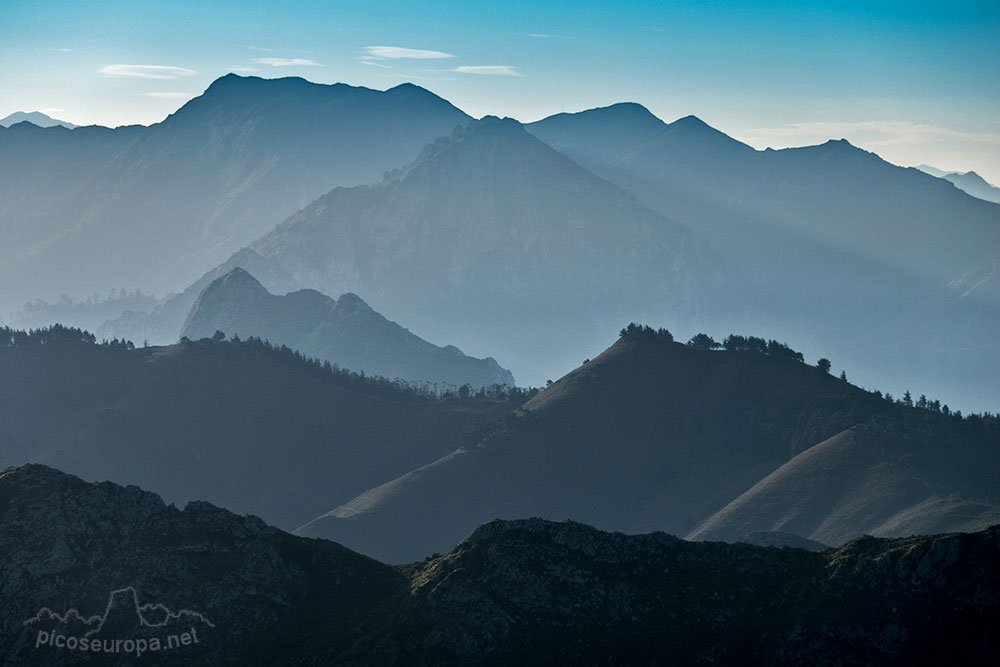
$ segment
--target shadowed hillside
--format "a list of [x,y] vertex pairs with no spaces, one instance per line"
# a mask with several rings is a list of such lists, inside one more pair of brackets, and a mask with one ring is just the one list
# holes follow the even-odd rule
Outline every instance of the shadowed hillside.
[[[364,493],[297,530],[300,534],[326,537],[390,562],[408,561],[442,549],[486,519],[530,516],[583,521],[603,529],[640,532],[658,529],[683,536],[746,507],[728,530],[705,535],[733,540],[757,531],[782,531],[833,544],[864,533],[897,534],[984,526],[996,519],[1000,500],[1000,436],[996,420],[965,420],[930,410],[897,405],[788,356],[736,350],[702,350],[670,341],[668,336],[639,328],[523,405],[518,411],[482,429],[450,455]],[[967,517],[953,524],[940,513],[915,510],[948,499],[962,507]],[[750,506],[744,494],[763,494],[757,483],[774,492]],[[826,464],[799,463],[828,451]],[[856,444],[842,450],[830,444],[839,440]],[[776,487],[773,477],[793,480]],[[861,441],[850,433],[870,434]]]
[[424,394],[383,380],[332,370],[295,355],[289,348],[271,349],[254,339],[236,343],[207,340],[167,347],[128,349],[123,345],[102,345],[43,337],[41,332],[33,337],[17,333],[14,347],[0,344],[0,423],[4,423],[4,445],[0,452],[0,466],[43,461],[89,479],[108,479],[150,488],[177,502],[201,498],[260,516],[281,527],[292,528],[363,491],[447,453],[466,431],[510,410],[516,404],[501,400],[433,400]]

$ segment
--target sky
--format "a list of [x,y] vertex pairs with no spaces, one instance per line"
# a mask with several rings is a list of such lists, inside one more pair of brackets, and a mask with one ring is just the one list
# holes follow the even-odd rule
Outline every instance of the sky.
[[975,170],[994,184],[1000,184],[1000,2],[809,2],[713,2],[541,1],[466,2],[186,0],[0,0],[0,118],[17,110],[38,111],[78,124],[115,125],[159,122],[226,72],[266,77],[299,76],[320,83],[344,82],[384,90],[407,80],[435,92],[475,117],[492,114],[530,122],[554,113],[579,111],[624,101],[639,102],[667,122],[691,114],[757,148],[808,145],[842,137],[904,167],[924,163],[950,171]]

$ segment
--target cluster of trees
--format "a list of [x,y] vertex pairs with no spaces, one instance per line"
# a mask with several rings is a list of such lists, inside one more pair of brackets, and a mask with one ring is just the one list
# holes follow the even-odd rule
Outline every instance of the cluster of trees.
[[883,394],[878,389],[871,392],[876,396],[895,405],[923,410],[933,413],[938,413],[959,420],[964,420],[971,423],[977,423],[1000,430],[1000,414],[995,414],[988,412],[970,414],[964,417],[960,410],[951,410],[948,405],[937,399],[928,399],[925,395],[921,394],[918,399],[914,400],[910,391],[906,391],[901,398],[897,399],[887,392]]
[[654,329],[646,325],[642,325],[632,322],[624,328],[620,330],[619,335],[622,340],[628,339],[635,340],[639,339],[656,340],[664,342],[672,342],[674,339],[673,335],[665,328]]
[[[701,350],[725,349],[731,351],[753,352],[775,357],[788,358],[801,362],[805,361],[803,355],[787,345],[776,340],[767,340],[756,336],[729,335],[720,343],[706,333],[698,333],[687,342],[688,346]],[[665,342],[675,341],[673,335],[665,328],[654,329],[646,325],[642,325],[632,322],[622,329],[619,334],[621,339],[636,339],[659,340]]]
[[51,326],[35,329],[23,330],[13,329],[9,327],[0,327],[0,346],[7,347],[25,347],[52,344],[67,343],[81,343],[96,344],[96,338],[93,334],[77,328],[64,326],[60,324],[55,324]]
[[758,337],[737,335],[733,334],[724,339],[722,347],[727,350],[753,352],[780,358],[788,358],[796,361],[803,362],[804,358],[801,352],[795,351],[786,344],[773,339],[768,340]]
[[257,337],[241,339],[235,334],[227,342],[225,332],[217,331],[212,337],[194,341],[185,337],[181,339],[181,344],[187,346],[225,346],[229,349],[241,350],[296,366],[313,375],[323,377],[355,390],[399,400],[441,400],[458,398],[518,402],[524,402],[538,393],[539,389],[514,387],[496,384],[476,389],[469,385],[458,386],[446,383],[430,382],[413,382],[370,375],[345,369],[329,361],[307,356],[285,345],[276,345]]
[[[0,347],[26,347],[44,345],[83,343],[86,344],[98,344],[95,335],[82,329],[74,327],[69,327],[59,324],[33,329],[23,330],[6,327],[0,327]],[[134,350],[136,346],[129,340],[116,338],[110,341],[103,339],[100,344],[113,349]]]

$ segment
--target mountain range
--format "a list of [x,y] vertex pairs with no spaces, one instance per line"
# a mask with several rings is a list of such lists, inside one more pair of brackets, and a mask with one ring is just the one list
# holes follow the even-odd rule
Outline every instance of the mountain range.
[[[560,114],[526,126],[530,132],[588,169],[633,193],[644,203],[681,221],[701,236],[772,298],[754,306],[768,315],[762,334],[791,336],[806,342],[804,353],[834,355],[862,385],[888,385],[892,391],[929,390],[969,409],[994,410],[999,396],[990,378],[1000,372],[1000,353],[993,341],[1000,298],[995,270],[1000,246],[1000,206],[970,196],[951,184],[918,171],[897,167],[842,140],[804,148],[757,151],[689,116],[667,125],[637,104],[624,104],[572,114]],[[885,340],[898,342],[887,355]]]
[[286,345],[310,357],[330,362],[348,370],[416,383],[437,384],[459,388],[465,384],[474,389],[493,385],[514,386],[514,377],[492,359],[475,359],[466,356],[455,346],[439,347],[423,340],[373,310],[356,294],[346,293],[335,300],[313,290],[301,290],[282,296],[271,295],[253,276],[241,268],[235,268],[208,285],[202,292],[185,321],[181,334],[190,339],[210,338],[217,330],[241,336],[256,336],[277,345]]
[[[425,90],[408,84],[385,91],[228,75],[160,124],[145,128],[39,128],[21,123],[0,133],[0,221],[8,231],[0,257],[6,313],[39,296],[52,303],[65,291],[74,301],[112,288],[176,294],[153,307],[93,306],[93,316],[118,309],[99,330],[99,336],[162,344],[176,341],[189,310],[207,284],[239,265],[275,294],[311,288],[326,294],[361,293],[374,309],[428,340],[448,340],[477,357],[501,358],[523,383],[542,385],[600,350],[623,320],[647,321],[688,336],[700,330],[739,330],[798,339],[806,356],[829,355],[861,385],[931,393],[967,410],[996,410],[1000,354],[993,340],[1000,315],[1000,207],[914,169],[899,168],[842,140],[796,149],[756,151],[691,116],[667,124],[634,103],[551,117],[525,127],[490,117],[477,121]],[[371,239],[350,236],[361,228],[379,230]],[[77,306],[75,326],[93,324]],[[21,327],[41,323],[15,317]]]
[[996,203],[1000,203],[1000,189],[989,183],[974,171],[962,172],[948,172],[923,164],[916,168],[938,178],[942,178],[951,182],[957,187],[975,197]]
[[243,266],[273,293],[310,288],[329,294],[360,293],[379,312],[429,340],[450,340],[466,351],[507,360],[518,379],[537,386],[579,363],[581,351],[595,350],[627,320],[669,321],[692,330],[750,319],[747,281],[687,228],[641,205],[627,192],[593,175],[526,132],[517,121],[489,117],[467,125],[426,147],[414,163],[389,173],[380,184],[334,189],[219,266],[165,307],[176,317],[200,286],[236,266]]
[[41,128],[23,123],[0,131],[0,228],[7,230],[0,251],[0,280],[5,286],[0,312],[7,313],[33,297],[53,300],[64,293],[75,299],[124,287],[162,295],[181,290],[208,269],[332,187],[376,181],[383,172],[413,159],[424,145],[470,119],[463,112],[423,89],[406,83],[384,92],[341,84],[320,86],[295,77],[273,80],[226,75],[162,122],[146,127]]
[[[105,482],[91,484],[44,466],[32,465],[0,471],[0,524],[5,558],[0,559],[1,661],[20,665],[83,664],[94,656],[43,642],[35,623],[40,608],[99,615],[107,608],[109,591],[132,591],[129,597],[155,600],[163,608],[198,613],[197,641],[154,654],[101,656],[116,665],[152,659],[163,665],[210,665],[233,662],[267,665],[614,665],[712,662],[718,664],[814,664],[835,658],[857,664],[994,664],[999,657],[993,634],[998,617],[1000,538],[998,530],[891,540],[864,538],[827,552],[688,542],[660,533],[637,536],[605,533],[577,523],[531,520],[487,522],[444,555],[401,567],[389,567],[326,541],[302,539],[200,501],[177,510],[149,492]],[[76,628],[65,624],[63,647]]]

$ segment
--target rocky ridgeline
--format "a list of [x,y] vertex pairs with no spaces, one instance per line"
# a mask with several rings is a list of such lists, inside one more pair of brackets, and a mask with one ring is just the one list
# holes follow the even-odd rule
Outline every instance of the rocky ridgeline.
[[[581,524],[534,519],[488,522],[447,554],[401,567],[387,567],[326,541],[298,538],[202,502],[180,510],[137,488],[82,481],[44,466],[25,466],[0,473],[0,665],[85,664],[98,660],[113,664],[354,664],[399,665],[538,664],[586,665],[683,664],[845,664],[996,663],[1000,653],[994,634],[1000,615],[1000,527],[976,533],[885,540],[866,537],[821,553],[737,544],[686,542],[661,533],[635,536],[602,532]],[[111,642],[111,656],[54,645],[55,637],[81,636],[93,625],[59,623],[74,608],[82,619],[117,614],[117,637],[108,630],[89,636]],[[114,639],[132,640],[131,652],[114,651]],[[198,638],[182,645],[185,624]],[[144,654],[136,654],[139,638],[146,640]],[[163,640],[154,657],[151,639]]]

